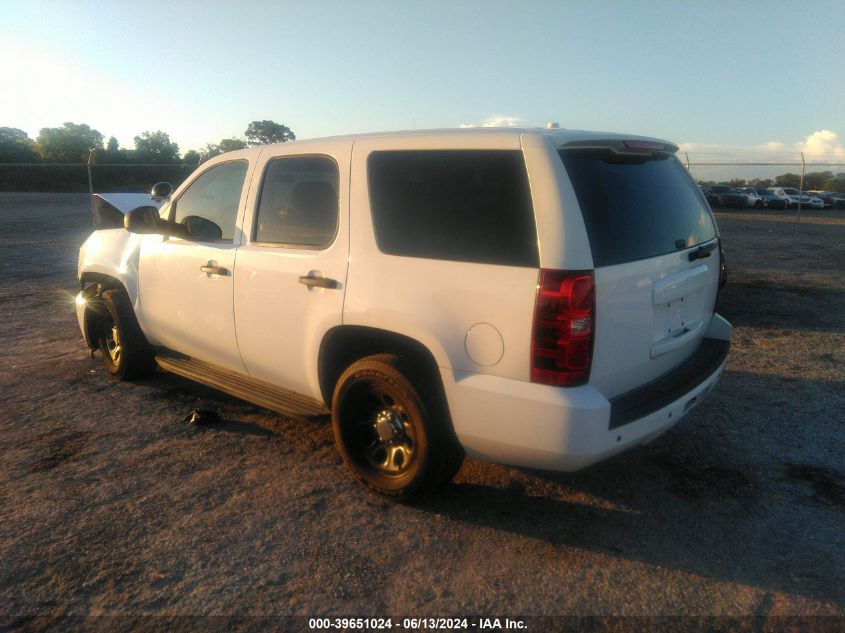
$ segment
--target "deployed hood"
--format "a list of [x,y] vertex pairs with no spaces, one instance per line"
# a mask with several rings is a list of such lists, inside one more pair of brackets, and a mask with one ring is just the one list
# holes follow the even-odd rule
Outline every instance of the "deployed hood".
[[152,199],[148,193],[100,193],[93,195],[92,206],[93,221],[95,230],[113,228],[122,228],[124,224],[124,214],[133,209],[142,206],[152,206],[159,208],[163,202]]

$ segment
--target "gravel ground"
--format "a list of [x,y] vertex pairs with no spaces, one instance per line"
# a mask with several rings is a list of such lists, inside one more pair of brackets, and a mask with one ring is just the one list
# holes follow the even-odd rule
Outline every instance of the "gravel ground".
[[[723,381],[706,402],[657,441],[576,474],[537,472],[468,460],[452,485],[423,500],[403,505],[383,501],[363,491],[346,473],[336,453],[328,419],[288,419],[165,373],[132,385],[114,382],[84,347],[73,310],[77,250],[89,230],[87,197],[70,194],[0,194],[0,319],[1,459],[0,468],[0,628],[60,626],[65,615],[387,616],[519,615],[650,616],[845,616],[845,266],[845,213],[805,211],[799,225],[791,212],[718,212],[730,267],[730,281],[720,300],[720,311],[736,326],[734,344]],[[207,427],[185,425],[181,418],[197,405],[218,411],[223,422]],[[190,627],[191,618],[171,620],[169,628]]]

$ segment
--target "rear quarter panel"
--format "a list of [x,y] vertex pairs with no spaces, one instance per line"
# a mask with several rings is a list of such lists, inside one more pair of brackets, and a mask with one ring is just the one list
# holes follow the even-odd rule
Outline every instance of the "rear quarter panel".
[[[515,267],[387,255],[379,251],[372,223],[367,175],[367,160],[371,152],[376,150],[441,149],[521,149],[519,135],[512,133],[500,134],[493,133],[475,136],[447,134],[434,134],[421,138],[395,137],[387,136],[357,140],[353,149],[350,196],[351,217],[350,264],[344,311],[344,324],[368,326],[392,331],[415,339],[428,348],[441,368],[489,374],[528,381],[531,330],[538,272],[536,268]],[[467,334],[477,324],[485,334],[485,353],[493,363],[482,365],[476,363],[467,353]]]

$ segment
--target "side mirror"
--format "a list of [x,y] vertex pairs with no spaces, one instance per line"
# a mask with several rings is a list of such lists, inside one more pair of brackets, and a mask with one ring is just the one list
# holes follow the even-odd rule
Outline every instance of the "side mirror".
[[183,220],[183,225],[187,233],[187,239],[199,241],[216,241],[222,239],[222,230],[220,226],[214,222],[204,217],[191,215],[193,216],[186,216]]
[[171,196],[174,189],[170,183],[166,182],[161,182],[154,184],[150,192],[150,197],[157,202],[167,199]]
[[166,234],[166,223],[161,221],[158,208],[151,206],[142,206],[129,210],[124,217],[124,228],[131,233],[144,234]]

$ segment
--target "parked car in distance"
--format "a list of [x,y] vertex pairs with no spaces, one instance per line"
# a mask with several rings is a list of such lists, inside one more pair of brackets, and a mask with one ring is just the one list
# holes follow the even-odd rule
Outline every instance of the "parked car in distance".
[[746,208],[748,199],[746,195],[737,191],[735,188],[724,185],[709,185],[701,188],[708,202],[712,208],[722,208],[726,207],[739,208]]
[[808,191],[807,194],[816,198],[822,200],[824,210],[825,209],[830,209],[835,207],[835,204],[831,195],[824,192],[812,191]]
[[766,207],[781,210],[787,209],[790,205],[790,200],[788,197],[779,195],[767,189],[756,188],[755,190],[759,196],[763,199]]
[[845,208],[845,194],[841,193],[822,191],[809,191],[807,193],[822,200],[824,204],[824,208],[834,208],[841,209]]
[[823,201],[816,197],[812,196],[805,192],[803,193],[797,189],[792,187],[775,187],[769,189],[773,192],[790,198],[790,206],[797,207],[800,205],[806,208],[813,208],[820,209],[824,207]]
[[790,188],[790,191],[795,191],[794,195],[787,191],[787,188],[779,187],[766,188],[771,193],[786,199],[789,207],[797,207],[800,199],[798,191]]
[[766,199],[758,194],[756,188],[747,187],[743,188],[738,188],[737,192],[745,195],[747,200],[746,206],[756,208],[764,208],[768,206]]
[[105,369],[117,379],[140,378],[162,368],[273,410],[301,416],[330,414],[337,450],[351,473],[366,486],[391,498],[404,498],[449,481],[468,455],[483,460],[548,470],[575,471],[658,437],[704,400],[723,374],[733,327],[714,310],[726,273],[716,220],[669,142],[644,137],[583,131],[491,128],[367,134],[266,145],[225,153],[202,164],[161,206],[147,205],[127,211],[123,228],[98,229],[81,245],[78,266],[77,318],[87,346],[101,351]]

